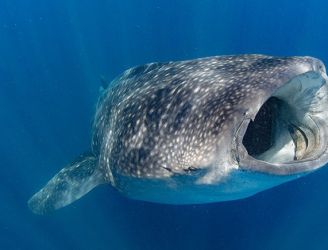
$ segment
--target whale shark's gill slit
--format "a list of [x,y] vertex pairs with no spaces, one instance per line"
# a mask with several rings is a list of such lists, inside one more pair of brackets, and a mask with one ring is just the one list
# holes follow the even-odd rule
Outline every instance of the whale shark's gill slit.
[[295,125],[291,123],[290,125],[289,123],[288,129],[295,145],[295,153],[294,160],[300,160],[305,153],[305,152],[308,147],[308,139],[304,131],[303,131]]

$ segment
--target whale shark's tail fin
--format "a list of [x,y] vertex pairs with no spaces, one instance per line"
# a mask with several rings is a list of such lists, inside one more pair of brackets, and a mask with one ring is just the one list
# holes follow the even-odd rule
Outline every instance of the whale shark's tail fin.
[[97,165],[98,161],[96,157],[91,154],[85,154],[80,156],[72,163],[63,169],[58,173],[38,192],[32,196],[28,202],[28,206],[34,213],[41,214],[45,214],[57,209],[65,206],[73,202],[81,197],[97,186],[106,182],[101,171]]

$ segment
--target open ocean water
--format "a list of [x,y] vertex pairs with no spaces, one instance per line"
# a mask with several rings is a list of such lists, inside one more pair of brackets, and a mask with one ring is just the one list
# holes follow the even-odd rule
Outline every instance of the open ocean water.
[[323,0],[293,0],[289,1],[237,0],[145,0],[141,1],[131,0],[66,0],[46,1],[0,0],[0,227],[0,249],[50,249],[119,249],[133,250],[218,249],[281,250],[286,249],[311,250],[328,249],[328,168],[324,168],[312,174],[242,200],[210,204],[178,206],[157,204],[126,199],[109,185],[98,187],[82,199],[67,207],[47,216],[34,215],[27,207],[27,200],[66,164],[70,162],[75,156],[89,148],[91,136],[91,125],[102,77],[110,81],[125,69],[137,65],[155,61],[181,60],[214,55],[249,53],[261,53],[273,55],[307,55],[318,57],[328,64],[328,3]]

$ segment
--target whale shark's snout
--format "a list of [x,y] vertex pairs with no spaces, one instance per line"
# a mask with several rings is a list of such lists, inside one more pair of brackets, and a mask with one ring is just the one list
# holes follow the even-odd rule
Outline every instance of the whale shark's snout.
[[254,96],[254,101],[250,103],[251,106],[249,115],[246,114],[236,134],[236,154],[240,167],[243,169],[277,175],[290,175],[304,173],[311,171],[323,166],[328,160],[328,154],[327,150],[328,140],[328,98],[327,77],[325,68],[321,61],[309,57],[306,63],[296,64],[300,69],[304,68],[308,68],[305,73],[296,74],[275,89],[264,92],[260,98]]

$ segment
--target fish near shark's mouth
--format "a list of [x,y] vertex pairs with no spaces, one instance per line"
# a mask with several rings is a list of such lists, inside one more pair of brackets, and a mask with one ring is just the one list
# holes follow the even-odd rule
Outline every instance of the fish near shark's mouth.
[[275,91],[266,100],[260,108],[253,119],[245,119],[237,134],[237,159],[241,168],[249,170],[281,175],[287,175],[307,172],[323,166],[328,162],[328,96],[327,77],[325,72],[319,72],[312,71],[297,76]]

